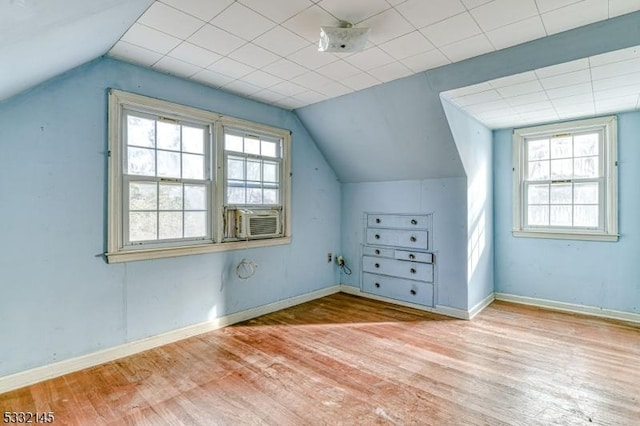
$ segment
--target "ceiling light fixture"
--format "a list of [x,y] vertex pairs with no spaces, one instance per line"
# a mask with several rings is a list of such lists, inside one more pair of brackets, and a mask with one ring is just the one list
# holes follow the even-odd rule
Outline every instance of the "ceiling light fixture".
[[370,30],[369,28],[356,28],[351,24],[347,22],[341,22],[339,27],[320,27],[319,52],[336,52],[349,53],[362,51],[366,43],[368,34]]

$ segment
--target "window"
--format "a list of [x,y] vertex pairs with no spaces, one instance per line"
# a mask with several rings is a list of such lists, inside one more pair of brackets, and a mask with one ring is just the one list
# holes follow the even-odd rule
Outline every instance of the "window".
[[514,236],[550,238],[617,241],[617,117],[597,118],[514,130]]
[[[110,263],[288,243],[290,239],[290,187],[289,168],[290,135],[288,131],[167,102],[111,89],[109,99],[109,209],[107,258]],[[241,231],[239,226],[250,219],[261,225],[260,217],[267,217],[274,226],[261,233],[258,226],[253,232]]]

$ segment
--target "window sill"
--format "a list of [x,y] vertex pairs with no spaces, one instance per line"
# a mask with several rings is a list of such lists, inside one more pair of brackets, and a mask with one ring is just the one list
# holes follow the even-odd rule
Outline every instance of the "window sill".
[[229,251],[250,248],[256,248],[291,244],[291,237],[283,237],[281,238],[275,238],[245,241],[238,241],[219,243],[187,246],[147,249],[133,250],[122,250],[115,252],[105,253],[108,264],[145,260],[157,259],[190,255]]
[[541,231],[525,230],[527,231],[519,230],[512,230],[512,236],[517,237],[549,239],[576,240],[581,241],[592,241],[613,242],[617,242],[619,238],[619,234],[594,233],[582,232],[578,233],[562,232]]

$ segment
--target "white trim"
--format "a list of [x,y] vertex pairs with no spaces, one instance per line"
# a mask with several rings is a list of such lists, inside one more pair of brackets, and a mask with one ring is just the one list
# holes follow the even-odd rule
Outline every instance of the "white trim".
[[495,300],[495,296],[493,292],[486,297],[469,310],[469,319],[472,319],[481,312],[487,307]]
[[636,313],[607,309],[598,307],[575,304],[544,299],[528,297],[510,294],[500,293],[495,293],[495,299],[497,300],[533,306],[555,310],[565,312],[588,315],[598,317],[618,320],[636,323],[640,323],[640,314]]
[[9,375],[0,378],[0,394],[16,389],[108,362],[214,330],[307,302],[340,292],[342,286],[335,285],[320,290],[286,299],[217,318],[213,320],[181,328],[164,333],[81,356],[65,360]]

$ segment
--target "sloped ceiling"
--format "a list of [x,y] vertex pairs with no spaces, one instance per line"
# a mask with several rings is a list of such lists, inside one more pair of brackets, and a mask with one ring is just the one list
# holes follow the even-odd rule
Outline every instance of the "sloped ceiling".
[[106,53],[113,44],[154,0],[0,0],[0,101]]

